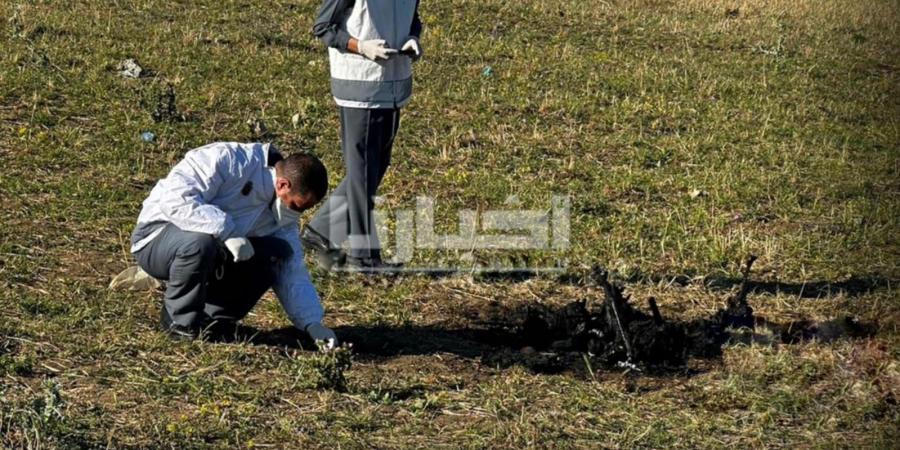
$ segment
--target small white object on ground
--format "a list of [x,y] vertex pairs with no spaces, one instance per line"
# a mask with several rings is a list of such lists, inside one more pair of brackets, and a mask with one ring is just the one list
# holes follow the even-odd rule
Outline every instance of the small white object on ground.
[[144,70],[138,63],[135,59],[126,59],[120,63],[118,67],[120,75],[125,78],[140,78],[144,72]]
[[689,194],[690,198],[694,199],[699,197],[708,195],[709,194],[705,191],[698,189],[694,189],[689,192]]
[[114,277],[109,286],[109,290],[120,290],[137,291],[154,290],[162,287],[162,282],[152,277],[141,269],[140,267],[135,265],[127,268]]

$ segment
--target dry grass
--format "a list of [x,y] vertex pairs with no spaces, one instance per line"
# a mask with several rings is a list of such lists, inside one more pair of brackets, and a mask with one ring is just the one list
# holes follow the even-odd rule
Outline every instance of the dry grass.
[[[739,279],[739,262],[748,253],[759,255],[751,304],[760,315],[777,322],[853,315],[879,326],[872,338],[773,346],[760,343],[728,346],[722,359],[693,361],[680,372],[633,376],[605,367],[572,366],[560,373],[546,374],[518,352],[478,334],[491,327],[515,328],[522,305],[599,298],[597,289],[555,275],[518,280],[466,276],[373,281],[313,272],[337,333],[357,339],[357,353],[343,393],[319,387],[317,355],[301,349],[275,299],[266,298],[246,322],[260,333],[248,342],[173,344],[154,329],[159,293],[112,293],[104,288],[113,274],[130,263],[127,240],[141,201],[157,179],[190,148],[218,139],[250,140],[246,119],[262,118],[282,147],[314,149],[337,176],[342,172],[335,110],[328,94],[325,53],[308,32],[316,1],[300,0],[172,3],[146,0],[85,2],[10,1],[0,4],[0,200],[0,446],[43,448],[290,448],[753,447],[892,447],[900,425],[897,403],[900,309],[897,299],[900,166],[898,7],[896,1],[612,1],[479,1],[423,2],[426,58],[418,67],[415,100],[407,110],[384,191],[387,210],[409,208],[424,193],[437,197],[439,227],[448,232],[460,208],[493,209],[515,193],[526,208],[545,208],[554,193],[572,194],[572,247],[560,254],[483,251],[468,256],[477,261],[546,266],[565,259],[573,274],[596,263],[612,269],[638,301],[654,295],[667,317],[691,320],[717,310]],[[168,82],[174,86],[185,121],[155,123],[141,101]],[[114,66],[130,56],[156,72],[157,79],[122,80]],[[460,262],[456,253],[417,253],[416,265]],[[145,129],[159,136],[154,146],[139,141]]]

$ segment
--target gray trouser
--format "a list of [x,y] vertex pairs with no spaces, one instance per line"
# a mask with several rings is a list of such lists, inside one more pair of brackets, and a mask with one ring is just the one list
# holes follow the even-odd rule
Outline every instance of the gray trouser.
[[400,109],[361,109],[340,107],[342,131],[342,146],[345,165],[345,177],[307,226],[327,238],[336,249],[350,238],[350,256],[359,258],[380,257],[380,247],[372,213],[374,206],[374,197],[390,163],[393,141],[399,126]]
[[283,240],[272,237],[249,238],[255,252],[254,256],[246,261],[235,263],[231,255],[220,241],[208,234],[184,231],[168,223],[160,234],[135,254],[138,263],[142,269],[155,278],[167,281],[164,305],[174,323],[185,326],[198,326],[208,319],[240,321],[251,310],[262,296],[274,283],[276,274],[275,269],[280,259],[288,258],[292,253],[289,244]]

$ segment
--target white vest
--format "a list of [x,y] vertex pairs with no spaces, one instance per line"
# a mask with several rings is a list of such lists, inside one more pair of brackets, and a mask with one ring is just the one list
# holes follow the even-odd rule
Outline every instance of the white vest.
[[[410,57],[403,55],[395,55],[387,60],[372,61],[361,55],[329,47],[332,94],[337,104],[343,107],[372,109],[377,108],[399,108],[405,106],[410,100],[412,92],[412,62]],[[408,37],[416,6],[416,0],[356,0],[353,7],[342,21],[340,27],[351,36],[359,40],[384,39],[387,47],[399,50]]]

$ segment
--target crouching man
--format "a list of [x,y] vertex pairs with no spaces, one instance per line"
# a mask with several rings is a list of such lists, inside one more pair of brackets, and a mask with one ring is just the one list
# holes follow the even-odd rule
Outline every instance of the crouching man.
[[145,201],[132,236],[132,252],[143,270],[155,278],[167,281],[160,317],[162,329],[175,339],[193,339],[205,332],[234,330],[237,322],[246,316],[268,289],[272,288],[294,326],[306,332],[315,341],[324,341],[329,347],[336,344],[335,333],[321,324],[324,313],[318,294],[310,279],[299,238],[298,223],[301,212],[315,205],[325,196],[328,186],[326,169],[316,157],[306,154],[294,154],[285,158],[269,144],[214,143],[190,151],[153,189]]

